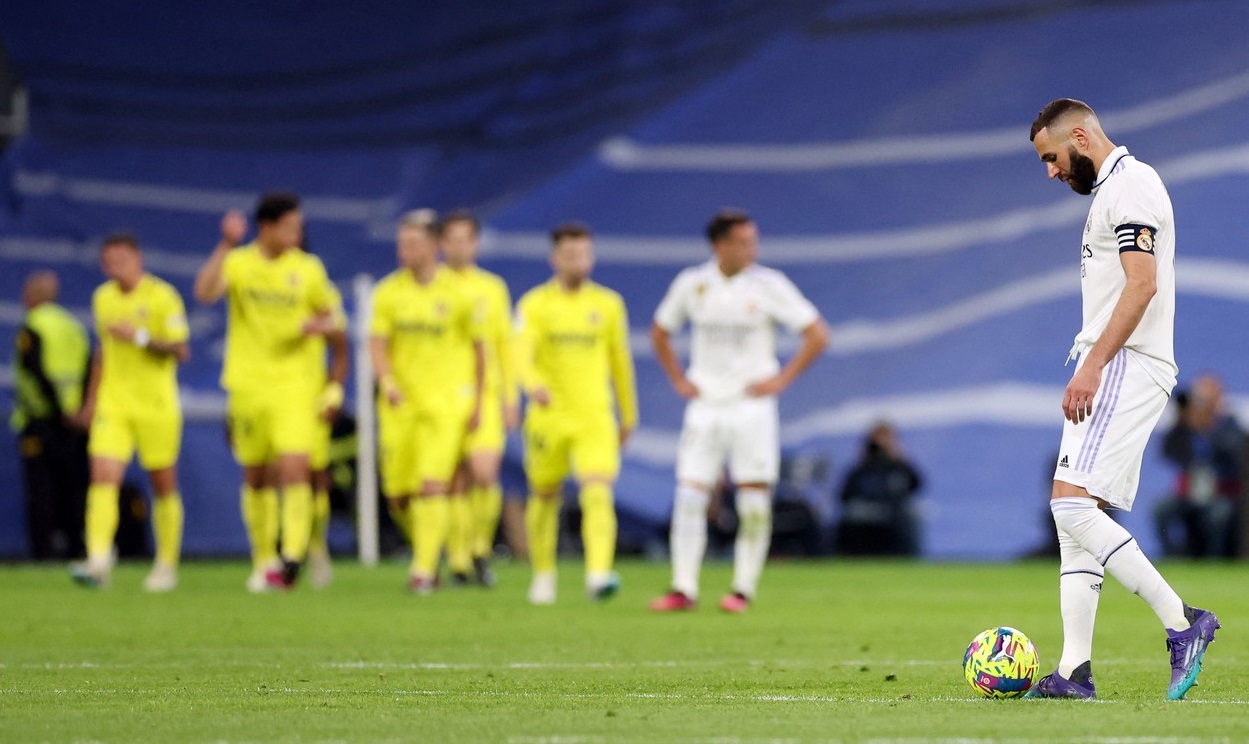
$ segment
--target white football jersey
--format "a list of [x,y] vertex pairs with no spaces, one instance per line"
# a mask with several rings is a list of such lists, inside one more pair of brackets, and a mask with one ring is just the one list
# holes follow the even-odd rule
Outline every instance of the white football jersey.
[[1126,283],[1120,257],[1121,252],[1136,251],[1152,254],[1156,261],[1156,292],[1139,323],[1124,346],[1136,352],[1152,378],[1168,392],[1174,387],[1178,370],[1174,357],[1175,272],[1175,229],[1172,205],[1165,187],[1155,170],[1130,155],[1125,147],[1116,147],[1100,169],[1083,235],[1081,258],[1083,325],[1075,340],[1077,349],[1082,352],[1094,345],[1104,331]]
[[690,322],[692,339],[687,377],[700,390],[700,398],[713,401],[729,400],[743,396],[747,386],[775,375],[780,369],[775,346],[775,327],[778,323],[797,334],[819,318],[819,312],[781,272],[755,264],[731,277],[725,277],[714,260],[686,269],[677,276],[655,313],[654,322],[670,333],[678,332],[686,322]]

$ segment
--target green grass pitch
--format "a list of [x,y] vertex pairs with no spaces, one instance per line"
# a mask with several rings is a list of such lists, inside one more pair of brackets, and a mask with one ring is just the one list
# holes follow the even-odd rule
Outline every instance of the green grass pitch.
[[405,566],[394,562],[370,570],[341,561],[330,589],[258,596],[244,592],[244,564],[193,562],[183,568],[180,589],[169,595],[145,595],[139,588],[146,566],[122,565],[110,590],[95,592],[73,587],[62,567],[0,566],[0,742],[494,742],[566,744],[585,742],[909,742],[1072,741],[1135,744],[1246,740],[1249,734],[1249,637],[1241,631],[1249,611],[1245,564],[1164,564],[1161,569],[1183,597],[1218,612],[1224,626],[1208,654],[1200,685],[1178,704],[1163,700],[1169,671],[1163,633],[1150,609],[1107,577],[1095,642],[1097,702],[979,700],[961,678],[961,654],[976,632],[1000,623],[1020,628],[1036,642],[1045,672],[1055,665],[1060,647],[1056,564],[945,564],[830,562],[772,562],[765,573],[760,599],[747,615],[729,617],[715,607],[731,568],[713,563],[705,571],[703,607],[687,615],[652,615],[644,607],[667,583],[666,565],[624,562],[622,594],[596,605],[584,598],[579,565],[562,563],[559,602],[550,608],[526,605],[527,568],[503,564],[498,589],[452,589],[421,598],[403,592]]

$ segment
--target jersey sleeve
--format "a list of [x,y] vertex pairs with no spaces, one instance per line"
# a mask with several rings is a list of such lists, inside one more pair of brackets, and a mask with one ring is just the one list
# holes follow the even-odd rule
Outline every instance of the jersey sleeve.
[[93,292],[91,305],[93,324],[97,339],[102,339],[106,337],[107,332],[105,325],[106,300],[104,296],[104,289],[106,285],[102,285]]
[[1162,186],[1145,178],[1137,177],[1126,183],[1109,210],[1110,224],[1117,237],[1119,253],[1140,252],[1153,255],[1159,229],[1165,222],[1164,193],[1160,193]]
[[237,286],[242,272],[244,271],[244,265],[246,254],[246,249],[242,248],[235,248],[228,251],[225,256],[222,263],[222,278],[228,289]]
[[511,354],[513,359],[513,368],[518,382],[526,392],[547,384],[538,371],[536,363],[537,344],[540,332],[538,327],[539,317],[535,307],[539,302],[537,295],[531,292],[523,296],[517,305],[515,314]]
[[177,344],[187,342],[189,338],[189,328],[184,303],[180,295],[172,286],[166,285],[162,291],[161,315],[157,319],[158,327],[153,329],[158,338],[167,343]]
[[327,288],[327,295],[329,303],[329,310],[333,328],[340,331],[344,331],[347,329],[348,321],[344,308],[341,294],[334,283],[330,282]]
[[785,275],[779,272],[771,272],[767,282],[767,290],[772,318],[793,333],[799,333],[820,318],[818,310]]
[[674,279],[655,312],[653,320],[659,326],[670,333],[678,332],[688,319],[689,315],[688,306],[688,297],[691,285],[690,276],[687,272],[683,272]]
[[495,308],[494,351],[499,368],[499,380],[505,405],[516,405],[518,399],[517,384],[515,370],[515,361],[511,352],[512,332],[511,325],[512,307],[510,294],[506,283],[500,279],[497,283],[497,304]]
[[608,346],[609,360],[617,407],[621,426],[631,429],[636,427],[639,417],[634,364],[631,351],[627,310],[622,298],[615,294],[610,298],[613,312]]
[[332,311],[332,284],[321,260],[315,256],[306,255],[309,286],[307,299],[312,310],[316,312]]
[[373,306],[370,319],[369,332],[371,336],[389,339],[393,335],[394,318],[391,285],[388,281],[384,280],[376,286],[372,301]]

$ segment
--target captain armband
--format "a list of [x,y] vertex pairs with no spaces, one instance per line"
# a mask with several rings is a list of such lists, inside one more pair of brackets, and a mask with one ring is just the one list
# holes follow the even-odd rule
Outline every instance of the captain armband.
[[1151,226],[1134,223],[1126,223],[1115,228],[1120,253],[1133,251],[1154,254],[1157,229]]

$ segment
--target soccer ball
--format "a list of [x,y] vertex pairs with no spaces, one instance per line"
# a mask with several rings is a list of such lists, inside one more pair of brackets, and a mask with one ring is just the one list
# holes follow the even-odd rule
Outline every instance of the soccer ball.
[[972,688],[982,696],[992,698],[1008,698],[1021,696],[1029,690],[1037,680],[1039,668],[1039,656],[1033,643],[1020,631],[1010,627],[1002,626],[988,629],[976,636],[966,650],[963,662],[965,677]]

